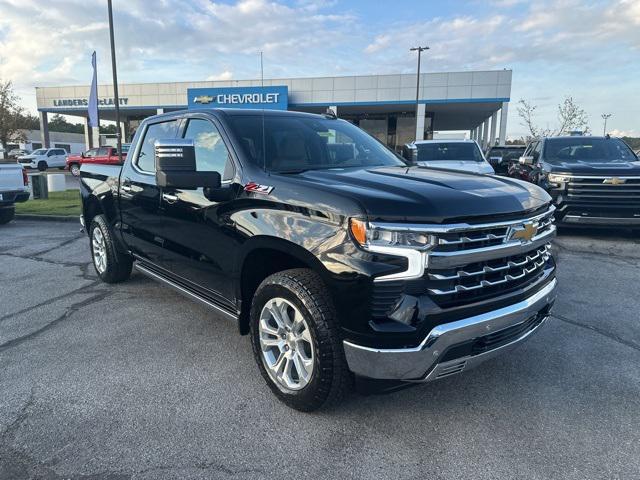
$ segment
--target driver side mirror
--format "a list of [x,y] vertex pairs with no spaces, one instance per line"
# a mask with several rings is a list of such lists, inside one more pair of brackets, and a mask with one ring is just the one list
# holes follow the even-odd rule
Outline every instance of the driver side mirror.
[[190,189],[205,188],[216,189],[221,187],[221,177],[219,173],[214,171],[198,172],[196,168],[196,158],[193,140],[181,139],[172,139],[168,140],[156,140],[154,145],[155,149],[156,181],[159,187],[167,187],[181,189]]
[[532,156],[521,156],[519,159],[519,163],[523,165],[533,165],[534,163],[534,157]]

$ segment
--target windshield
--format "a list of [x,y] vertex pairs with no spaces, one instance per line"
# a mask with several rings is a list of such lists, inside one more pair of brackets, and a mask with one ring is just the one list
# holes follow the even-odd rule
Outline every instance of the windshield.
[[609,138],[573,137],[571,138],[552,138],[546,140],[543,155],[545,159],[550,162],[565,162],[610,163],[636,161],[637,159],[629,147],[620,139]]
[[41,155],[45,154],[47,150],[45,149],[40,149],[36,150],[31,154],[36,155]]
[[437,143],[431,143],[417,144],[417,161],[469,161],[482,162],[484,159],[477,145],[472,142],[439,142]]
[[[402,161],[380,143],[357,127],[343,120],[296,116],[275,116],[265,115],[264,120],[264,140],[262,133],[263,117],[256,115],[233,115],[230,120],[245,153],[251,162],[262,167],[264,162],[267,170],[278,172],[291,172],[318,169],[404,165]],[[263,145],[267,156],[263,156]]]

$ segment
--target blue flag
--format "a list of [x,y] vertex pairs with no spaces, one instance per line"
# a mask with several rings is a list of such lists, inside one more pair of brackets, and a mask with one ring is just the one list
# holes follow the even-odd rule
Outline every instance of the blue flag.
[[88,125],[91,127],[99,127],[98,104],[97,79],[96,56],[95,50],[92,55],[92,59],[91,61],[93,70],[93,74],[89,98],[88,107]]

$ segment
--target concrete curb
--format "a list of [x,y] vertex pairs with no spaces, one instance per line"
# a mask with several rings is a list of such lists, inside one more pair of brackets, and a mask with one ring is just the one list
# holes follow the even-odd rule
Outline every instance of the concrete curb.
[[16,214],[15,217],[16,220],[27,220],[48,221],[65,222],[69,223],[74,222],[80,224],[79,220],[79,216],[70,216],[48,215],[26,214]]

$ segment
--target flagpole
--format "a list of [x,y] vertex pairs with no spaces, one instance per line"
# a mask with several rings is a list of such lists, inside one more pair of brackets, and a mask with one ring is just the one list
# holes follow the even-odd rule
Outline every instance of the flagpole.
[[122,153],[122,144],[120,118],[119,101],[116,60],[116,55],[114,37],[113,21],[112,4],[112,0],[107,0],[108,6],[109,27],[111,52],[114,95],[115,112],[116,122],[116,132],[118,156],[120,164],[123,164]]

